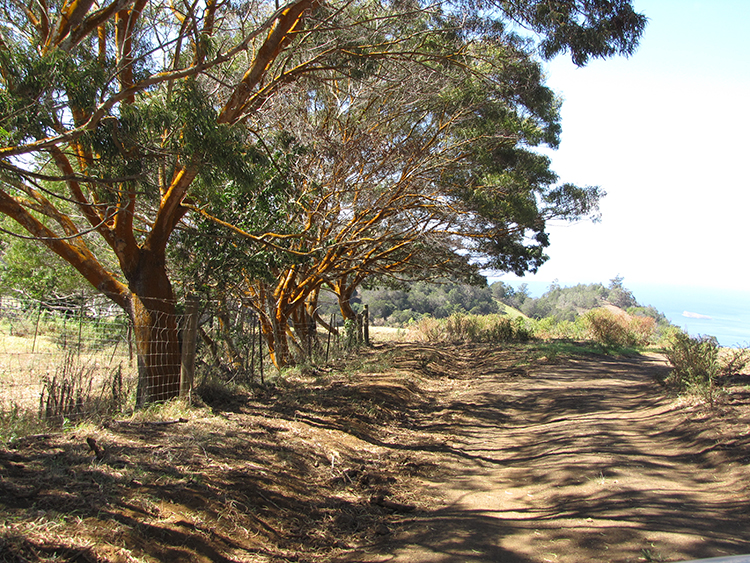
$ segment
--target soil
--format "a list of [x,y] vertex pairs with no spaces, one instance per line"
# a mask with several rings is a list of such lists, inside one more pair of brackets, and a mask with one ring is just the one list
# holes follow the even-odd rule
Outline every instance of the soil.
[[190,409],[169,405],[127,420],[78,426],[65,432],[24,438],[0,449],[0,561],[342,562],[486,562],[677,561],[750,552],[750,493],[748,486],[750,451],[750,380],[746,374],[736,379],[713,407],[668,395],[659,382],[668,369],[660,356],[615,357],[577,353],[563,358],[540,346],[434,346],[401,343],[376,345],[343,365],[306,370],[245,394],[229,393],[220,386],[202,392],[208,406]]

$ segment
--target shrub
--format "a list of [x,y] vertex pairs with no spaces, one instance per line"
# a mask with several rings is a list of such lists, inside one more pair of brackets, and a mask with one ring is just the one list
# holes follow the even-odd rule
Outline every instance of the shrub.
[[692,337],[681,331],[673,333],[665,352],[666,357],[673,368],[665,383],[681,392],[695,393],[701,396],[713,406],[718,388],[720,388],[727,377],[743,370],[750,359],[747,349],[740,349],[729,353],[723,357],[717,339],[710,336],[704,336]]
[[410,331],[413,337],[421,341],[432,342],[504,342],[517,341],[526,342],[534,336],[532,330],[526,326],[526,320],[520,317],[512,319],[504,315],[495,314],[489,315],[470,315],[458,313],[454,313],[450,318],[442,319],[424,318],[410,326]]
[[589,334],[592,339],[606,346],[628,346],[634,344],[631,339],[627,329],[627,321],[622,314],[618,314],[604,308],[597,308],[586,313],[585,318],[587,325]]
[[514,336],[515,340],[522,342],[527,342],[533,338],[534,334],[533,329],[529,328],[526,323],[522,317],[516,317],[513,322],[514,326]]
[[472,342],[477,340],[480,333],[480,325],[479,318],[475,315],[466,315],[459,313],[454,313],[445,321],[445,332],[448,340],[453,342],[464,341]]
[[656,322],[653,318],[645,316],[630,316],[628,325],[628,329],[631,334],[635,344],[640,346],[650,344],[653,340],[656,328]]
[[542,340],[559,339],[581,340],[588,337],[588,327],[585,321],[584,317],[578,317],[572,322],[568,320],[560,320],[555,317],[548,317],[533,322],[534,331],[534,335]]
[[514,329],[512,321],[509,319],[505,317],[499,319],[488,328],[487,333],[488,340],[492,342],[508,342],[514,339]]
[[713,405],[715,393],[716,380],[721,371],[718,342],[712,337],[700,337],[694,338],[683,332],[675,332],[665,352],[666,357],[673,368],[665,383],[682,392],[696,392],[703,396]]
[[429,317],[423,317],[422,319],[414,323],[409,326],[410,332],[414,334],[417,340],[428,342],[440,342],[444,336],[443,323],[436,319]]
[[584,317],[590,338],[605,346],[623,347],[634,346],[641,346],[649,344],[653,339],[656,324],[653,318],[640,316],[632,316],[622,311],[614,311],[604,308],[599,308],[589,311]]

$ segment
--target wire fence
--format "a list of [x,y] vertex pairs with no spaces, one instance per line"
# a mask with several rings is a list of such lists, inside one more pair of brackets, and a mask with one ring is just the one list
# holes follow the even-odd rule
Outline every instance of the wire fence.
[[40,416],[47,419],[80,417],[114,403],[123,403],[137,381],[137,363],[132,344],[132,330],[128,318],[104,299],[79,297],[51,302],[44,302],[3,297],[0,301],[0,413],[4,414],[38,409]]
[[[264,383],[273,369],[268,347],[256,313],[242,304],[198,303],[194,298],[167,308],[177,310],[176,314],[160,313],[154,328],[133,327],[128,316],[104,297],[85,297],[81,295],[49,302],[0,297],[0,422],[33,412],[40,421],[63,424],[96,415],[111,415],[131,408],[139,402],[158,401],[175,395],[190,396],[196,386],[210,378],[243,384]],[[329,332],[314,326],[304,341],[297,342],[296,355],[299,360],[312,363],[326,363],[357,344],[369,343],[367,311],[354,322],[346,324],[332,316],[328,322]],[[148,349],[136,344],[139,330],[151,331]],[[139,378],[139,370],[151,370],[148,378]]]

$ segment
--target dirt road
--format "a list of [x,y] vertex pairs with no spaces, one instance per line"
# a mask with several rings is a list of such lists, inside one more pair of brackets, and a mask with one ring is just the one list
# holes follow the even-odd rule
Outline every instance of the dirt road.
[[[504,563],[677,561],[750,552],[750,471],[750,379],[738,380],[714,410],[667,397],[654,378],[666,368],[658,357],[619,358],[579,355],[556,357],[543,343],[524,346],[437,345],[379,344],[325,370],[293,373],[250,392],[227,393],[222,385],[202,391],[206,405],[190,407],[178,402],[102,425],[82,424],[68,431],[28,436],[0,448],[0,561],[150,561],[249,563],[383,563]],[[91,439],[104,449],[104,457],[91,453]]]
[[[657,356],[628,359],[584,358],[538,367],[527,376],[507,380],[491,364],[468,354],[450,359],[449,369],[461,378],[446,395],[442,411],[419,421],[423,431],[444,433],[445,444],[435,452],[433,461],[443,469],[424,481],[424,488],[437,499],[434,508],[412,517],[386,545],[349,554],[341,560],[375,562],[503,562],[674,561],[750,553],[750,506],[748,499],[747,435],[750,430],[747,419],[725,421],[732,431],[722,434],[722,410],[707,415],[663,396],[654,382],[654,375],[666,367]],[[466,379],[466,370],[474,371],[476,376]]]

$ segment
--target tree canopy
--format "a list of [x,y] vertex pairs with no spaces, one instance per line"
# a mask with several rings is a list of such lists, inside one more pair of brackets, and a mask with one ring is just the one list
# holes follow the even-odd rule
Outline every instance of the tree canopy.
[[269,313],[267,329],[280,336],[279,322],[298,311],[326,283],[343,298],[368,276],[399,272],[406,276],[433,266],[475,268],[480,264],[518,272],[539,266],[548,243],[543,222],[550,216],[577,218],[595,209],[597,190],[558,184],[547,160],[528,149],[541,144],[556,146],[559,133],[557,101],[544,86],[535,48],[546,58],[567,51],[578,65],[591,58],[633,53],[646,21],[625,0],[455,1],[436,4],[296,1],[283,4],[139,0],[36,2],[1,0],[0,53],[0,211],[16,222],[21,229],[75,268],[89,283],[123,308],[133,318],[141,375],[138,397],[141,403],[173,397],[179,386],[179,346],[167,250],[196,234],[204,235],[200,256],[183,246],[182,258],[226,273],[231,265],[251,296],[265,295],[257,306]]

